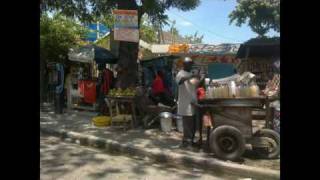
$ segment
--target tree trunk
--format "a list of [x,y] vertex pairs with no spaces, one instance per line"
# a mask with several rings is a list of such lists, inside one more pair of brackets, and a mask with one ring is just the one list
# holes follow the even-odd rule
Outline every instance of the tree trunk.
[[[119,68],[117,74],[116,86],[117,88],[121,88],[134,87],[136,84],[138,76],[137,68],[138,68],[137,62],[138,56],[139,47],[139,43],[121,41],[119,45],[119,57],[118,66]],[[118,4],[118,9],[133,10],[138,10],[138,21],[139,27],[140,29],[140,22],[143,12],[139,11],[135,0],[128,0],[126,1],[119,1]]]

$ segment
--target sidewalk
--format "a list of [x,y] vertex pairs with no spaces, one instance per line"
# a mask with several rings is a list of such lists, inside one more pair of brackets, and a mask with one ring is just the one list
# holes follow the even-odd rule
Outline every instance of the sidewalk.
[[239,174],[254,178],[271,179],[280,179],[280,160],[265,160],[249,158],[250,157],[250,153],[245,157],[243,162],[239,163],[235,162],[228,162],[216,159],[213,154],[210,154],[202,152],[193,152],[179,149],[178,146],[182,138],[182,134],[177,132],[172,132],[168,134],[164,133],[157,129],[146,130],[138,129],[125,131],[109,127],[99,128],[92,125],[90,120],[97,114],[90,112],[71,111],[61,115],[56,115],[49,111],[40,111],[40,122],[41,132],[53,135],[60,136],[62,135],[73,140],[80,140],[80,144],[87,145],[98,146],[102,144],[103,148],[107,150],[113,150],[131,154],[144,156],[161,161],[165,161],[171,163],[190,164],[210,168],[218,172]]

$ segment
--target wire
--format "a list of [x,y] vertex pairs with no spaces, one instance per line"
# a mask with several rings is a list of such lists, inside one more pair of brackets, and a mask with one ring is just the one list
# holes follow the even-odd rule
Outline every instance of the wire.
[[181,16],[171,12],[172,14],[190,23],[194,26],[201,30],[202,29],[203,29],[212,34],[220,38],[226,39],[239,41],[238,39],[227,37],[217,33],[213,32],[212,31],[198,25],[185,18]]
[[235,43],[239,43],[243,42],[238,39],[227,37],[223,35],[213,32],[212,31],[207,29],[192,22],[184,17],[181,16],[171,12],[171,14],[172,14],[190,23],[194,26],[200,30],[204,30],[214,35],[219,38],[232,40],[235,41],[233,40],[238,41]]

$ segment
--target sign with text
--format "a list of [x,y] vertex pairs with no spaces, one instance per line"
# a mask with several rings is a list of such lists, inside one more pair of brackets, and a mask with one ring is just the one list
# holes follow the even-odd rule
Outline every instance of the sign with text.
[[115,18],[114,31],[114,39],[120,41],[139,42],[139,37],[138,18],[138,14],[137,10],[114,10],[113,13]]

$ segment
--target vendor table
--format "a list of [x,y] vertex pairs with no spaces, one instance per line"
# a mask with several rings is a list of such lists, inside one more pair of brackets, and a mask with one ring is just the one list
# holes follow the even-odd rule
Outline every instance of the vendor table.
[[132,115],[131,127],[134,128],[136,124],[137,120],[136,117],[136,113],[135,109],[136,109],[135,103],[136,101],[136,97],[134,96],[106,96],[105,100],[108,105],[110,112],[111,122],[112,120],[113,115],[112,110],[112,105],[114,102],[117,106],[120,103],[129,103],[131,107]]

